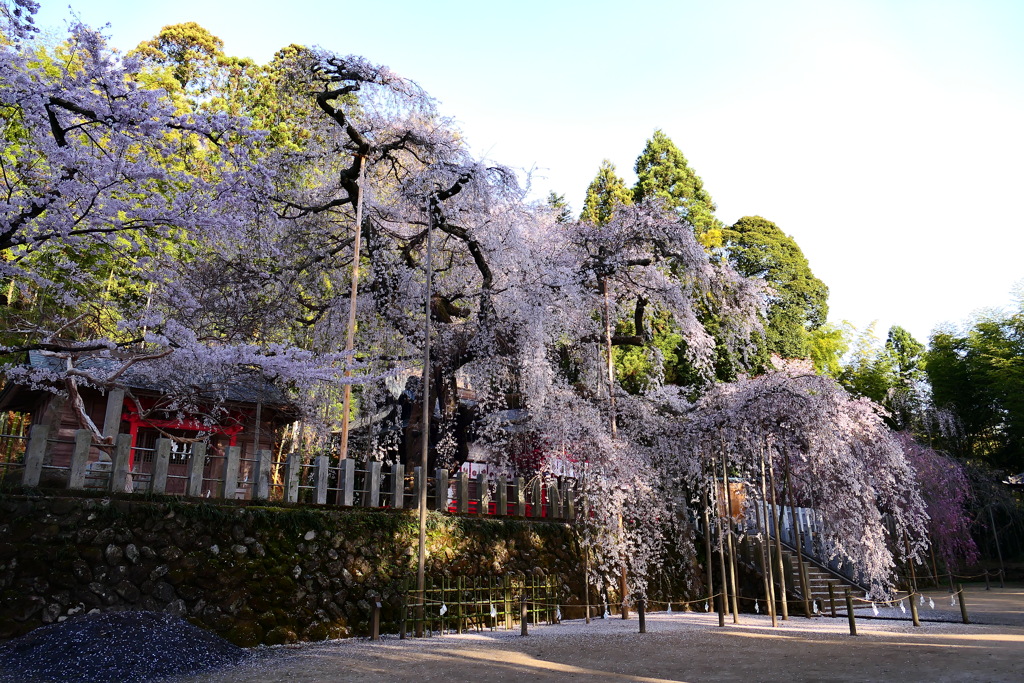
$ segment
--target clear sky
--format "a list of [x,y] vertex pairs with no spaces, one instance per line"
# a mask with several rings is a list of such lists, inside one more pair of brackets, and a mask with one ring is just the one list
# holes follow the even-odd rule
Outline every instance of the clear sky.
[[[860,329],[877,318],[880,336],[892,324],[902,324],[923,341],[938,323],[963,321],[976,309],[1008,305],[1012,287],[1024,278],[1024,213],[1018,208],[1024,177],[1024,2],[917,0],[835,2],[827,0],[603,1],[520,0],[514,3],[454,1],[179,0],[165,3],[134,0],[70,0],[71,7],[87,25],[109,25],[113,44],[127,50],[169,24],[195,20],[224,40],[226,53],[267,61],[278,48],[294,42],[362,55],[420,83],[458,123],[477,155],[533,172],[534,194],[565,193],[576,212],[601,160],[608,157],[631,183],[633,162],[655,128],[661,128],[680,146],[716,201],[720,218],[729,224],[744,215],[762,215],[796,238],[816,274],[830,286],[830,320],[850,320]],[[42,0],[41,25],[61,27],[69,15],[66,2]]]

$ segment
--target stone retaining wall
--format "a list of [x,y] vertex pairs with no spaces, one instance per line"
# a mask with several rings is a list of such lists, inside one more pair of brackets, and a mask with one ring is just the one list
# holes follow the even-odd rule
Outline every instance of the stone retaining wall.
[[[0,638],[10,638],[81,612],[141,609],[176,613],[245,647],[368,634],[372,600],[378,595],[383,603],[382,632],[397,632],[404,582],[415,575],[417,526],[416,511],[305,508],[102,497],[5,495],[0,500]],[[541,572],[556,574],[562,580],[563,605],[579,604],[582,593],[582,561],[571,527],[564,524],[508,519],[458,517],[431,513],[428,522],[428,572],[471,575]]]

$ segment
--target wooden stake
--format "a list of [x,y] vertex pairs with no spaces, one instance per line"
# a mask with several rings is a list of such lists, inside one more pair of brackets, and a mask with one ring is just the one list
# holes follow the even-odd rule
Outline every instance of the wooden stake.
[[856,624],[852,598],[850,588],[846,587],[845,594],[848,616],[850,633],[853,637],[857,635]]
[[957,584],[957,593],[963,624],[970,624],[968,617],[962,586],[961,584]]
[[[359,277],[361,234],[365,157],[361,153],[357,157],[359,163],[358,186],[354,232],[352,272],[348,322],[346,336],[345,352],[350,353],[354,350],[354,337],[356,325],[356,314]],[[342,429],[339,459],[346,459],[348,451],[351,389],[351,384],[346,383],[343,388]],[[351,377],[351,368],[345,370],[345,377]],[[351,355],[347,361],[350,367],[352,359]],[[429,297],[428,299],[428,318],[429,316]]]

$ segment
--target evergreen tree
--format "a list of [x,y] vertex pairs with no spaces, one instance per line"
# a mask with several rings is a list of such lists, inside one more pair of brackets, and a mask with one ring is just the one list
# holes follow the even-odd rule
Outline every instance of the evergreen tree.
[[716,207],[710,195],[704,188],[702,179],[690,168],[684,155],[668,136],[658,128],[647,142],[643,151],[637,159],[634,168],[639,180],[633,189],[633,200],[638,203],[646,199],[656,198],[661,200],[668,209],[686,216],[692,225],[699,240],[707,248],[720,247],[722,223],[714,216]]
[[828,288],[822,281],[815,277],[806,258],[793,238],[782,232],[776,224],[759,216],[741,218],[737,223],[723,231],[724,245],[728,259],[737,271],[746,276],[764,279],[774,291],[769,307],[765,336],[765,352],[788,358],[807,358],[811,351],[811,332],[825,323],[828,310]]
[[557,223],[566,224],[572,222],[572,211],[571,207],[567,201],[564,194],[559,194],[550,190],[547,200],[547,205],[555,214]]
[[627,187],[624,180],[616,174],[614,164],[605,158],[602,163],[596,176],[588,187],[580,217],[582,221],[598,226],[605,225],[610,221],[619,207],[633,204],[633,195]]

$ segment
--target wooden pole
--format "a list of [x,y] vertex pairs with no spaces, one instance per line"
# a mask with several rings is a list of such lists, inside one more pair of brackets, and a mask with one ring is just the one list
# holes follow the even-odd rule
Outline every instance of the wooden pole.
[[425,560],[427,496],[427,479],[430,432],[430,418],[432,411],[432,405],[430,399],[430,363],[432,272],[432,233],[434,202],[432,198],[428,205],[426,259],[426,290],[424,336],[424,362],[422,382],[422,441],[419,494],[418,507],[418,559],[417,584],[420,599],[419,614],[421,624],[425,611]]
[[836,611],[834,581],[828,581],[828,588],[830,603],[831,615],[834,619],[837,615]]
[[783,620],[788,620],[788,599],[786,587],[786,580],[782,556],[781,532],[783,512],[778,508],[776,496],[776,484],[773,461],[769,458],[768,462],[771,488],[771,500],[773,519],[775,526],[776,566],[779,585],[779,600]]
[[637,603],[639,627],[639,633],[643,634],[646,633],[645,611],[646,601],[644,596],[640,596]]
[[915,598],[916,593],[910,593],[907,598],[909,605],[912,617],[913,625],[916,627],[920,627],[920,623],[918,611],[917,603],[914,598]]
[[957,584],[957,593],[963,624],[970,624],[968,617],[962,586],[961,584]]
[[994,517],[991,504],[988,508],[989,516],[998,556],[1000,567],[1000,579],[1001,587],[1004,587],[1003,584],[1004,567],[1003,558],[1001,551],[1001,547],[998,534],[994,520]]
[[852,598],[850,588],[846,587],[845,594],[849,625],[850,633],[853,637],[857,635],[856,624]]
[[712,482],[715,482],[714,503],[716,525],[716,529],[718,537],[718,547],[721,591],[720,590],[719,611],[719,625],[724,627],[724,612],[729,609],[728,593],[725,563],[725,548],[721,520],[719,509],[717,491],[717,469],[714,459],[712,459]]
[[760,457],[761,481],[760,501],[757,509],[759,517],[758,523],[763,529],[763,540],[761,544],[762,569],[765,576],[767,588],[766,593],[768,605],[773,627],[777,627],[777,612],[775,599],[773,569],[771,559],[771,537],[769,528],[764,458],[763,449]]
[[[351,354],[354,349],[354,337],[356,326],[356,314],[359,277],[361,238],[361,231],[365,159],[364,155],[358,153],[357,158],[359,164],[358,181],[358,192],[356,200],[356,210],[353,249],[353,258],[348,322],[346,336],[345,352]],[[346,383],[343,388],[342,429],[339,459],[346,459],[348,451],[351,390],[351,384]],[[345,377],[351,377],[351,356],[346,360],[349,366],[345,371]],[[428,319],[429,317],[429,284],[428,286]],[[428,226],[428,242],[430,229]]]
[[916,577],[916,571],[914,565],[914,561],[911,555],[909,540],[905,530],[903,533],[903,538],[909,574],[910,588],[910,593],[916,593],[918,589]]
[[521,636],[528,636],[528,620],[527,605],[526,584],[524,578],[524,583],[520,606],[521,632]]
[[702,493],[703,517],[705,536],[706,566],[706,577],[709,600],[716,601],[714,588],[713,575],[713,553],[711,537],[712,533],[709,516],[709,511],[708,492],[706,487]]
[[785,480],[790,506],[791,517],[794,528],[794,541],[796,548],[796,552],[798,563],[798,570],[801,587],[802,599],[805,617],[809,618],[812,617],[809,601],[808,588],[803,557],[802,538],[796,513],[796,501],[793,492],[792,484],[789,467],[788,457],[785,461]]
[[738,623],[738,610],[736,557],[733,539],[735,521],[733,515],[732,499],[728,481],[728,460],[723,446],[721,454],[723,470],[722,478],[725,501],[725,512],[727,516],[727,542],[729,557],[730,583],[732,612],[734,625]]

